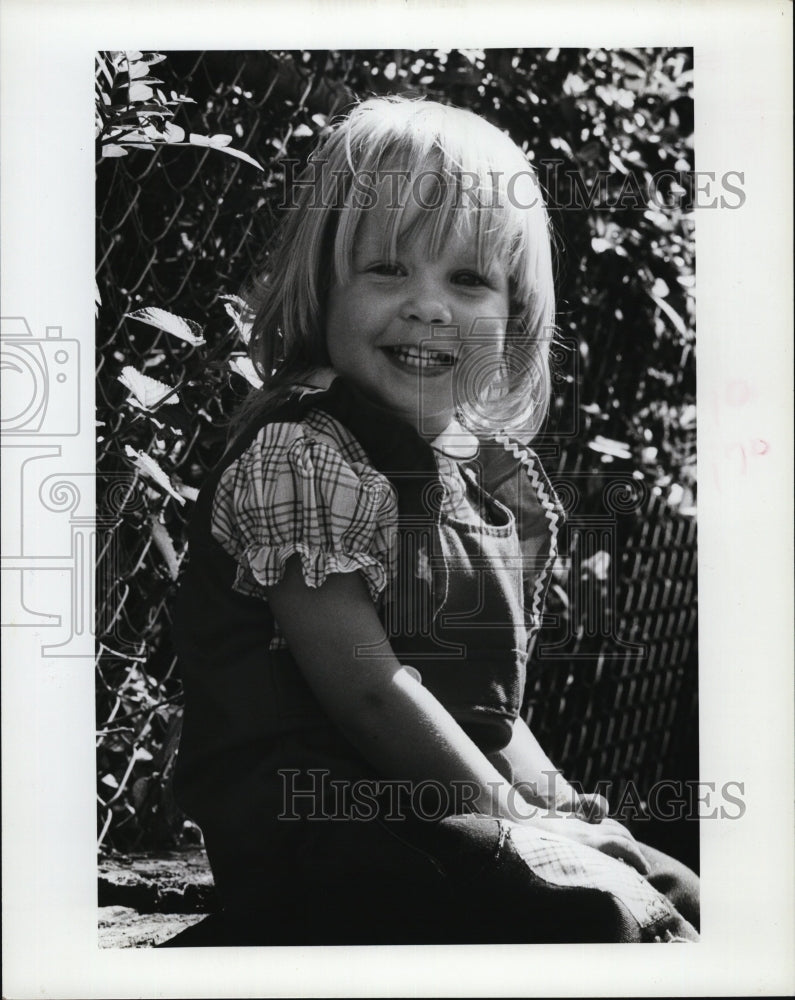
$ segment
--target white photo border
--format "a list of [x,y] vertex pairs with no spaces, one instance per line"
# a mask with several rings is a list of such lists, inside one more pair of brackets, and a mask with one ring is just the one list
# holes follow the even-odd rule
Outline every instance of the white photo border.
[[[65,473],[86,476],[86,489],[76,502],[91,508],[94,459],[94,197],[93,82],[95,52],[106,49],[265,49],[402,47],[692,46],[695,58],[696,166],[699,171],[741,171],[746,199],[741,209],[697,210],[697,274],[701,779],[744,782],[746,812],[742,819],[702,821],[703,940],[697,946],[655,949],[589,945],[395,948],[102,950],[97,943],[93,657],[78,649],[68,658],[41,658],[42,634],[33,620],[3,629],[3,921],[4,997],[35,997],[457,996],[790,994],[795,988],[793,955],[792,468],[792,5],[785,2],[601,2],[597,4],[447,0],[189,3],[178,0],[128,3],[6,0],[2,6],[2,316],[25,318],[35,339],[78,344],[80,392],[59,432],[42,440]],[[19,547],[20,452],[3,445],[3,552],[13,557]],[[51,564],[47,587],[57,609],[66,568]],[[729,405],[726,388],[741,380],[750,390],[744,407]],[[739,465],[736,450],[763,440],[767,449]],[[45,557],[65,540],[42,539],[35,550]],[[39,591],[31,606],[50,606]]]

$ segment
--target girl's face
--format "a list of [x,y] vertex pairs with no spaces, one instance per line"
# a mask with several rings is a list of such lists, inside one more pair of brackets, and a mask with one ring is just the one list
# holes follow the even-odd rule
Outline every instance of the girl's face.
[[437,256],[431,256],[423,239],[399,238],[395,261],[385,259],[382,248],[387,209],[378,204],[359,221],[350,280],[343,284],[334,281],[329,292],[326,329],[327,350],[334,369],[351,380],[360,390],[414,426],[425,437],[432,438],[442,432],[454,417],[456,401],[472,382],[482,383],[484,372],[496,372],[503,348],[510,307],[507,275],[497,262],[478,268],[475,241],[453,230]]

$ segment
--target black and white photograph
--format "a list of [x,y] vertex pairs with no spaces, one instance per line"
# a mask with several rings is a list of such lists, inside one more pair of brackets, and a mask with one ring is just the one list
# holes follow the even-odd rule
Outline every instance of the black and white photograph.
[[[44,246],[37,268],[46,308],[25,298],[34,281],[17,260],[3,269],[3,529],[4,751],[14,790],[4,811],[7,946],[17,996],[292,995],[506,994],[704,995],[731,985],[741,996],[792,985],[791,611],[791,417],[782,359],[791,357],[791,99],[778,95],[766,118],[742,90],[759,84],[733,73],[742,48],[748,7],[726,4],[724,64],[703,3],[676,32],[662,27],[675,5],[659,1],[628,31],[610,4],[612,30],[573,30],[541,4],[523,7],[515,31],[452,31],[450,7],[426,5],[437,30],[422,32],[415,3],[390,34],[385,3],[371,30],[284,25],[269,34],[263,4],[254,30],[131,31],[127,15],[80,39],[79,92],[46,138],[36,135],[35,171],[59,177],[48,161],[57,142],[79,143],[73,175],[42,196],[21,253]],[[41,186],[19,176],[18,121],[5,104],[4,245],[15,251],[21,228],[7,194]],[[762,19],[771,75],[791,64],[787,7],[771,3]],[[24,858],[35,869],[35,915],[25,903]],[[48,937],[55,965],[25,969]],[[16,760],[26,718],[37,750]],[[380,6],[350,4],[353,20]],[[766,230],[770,248],[746,242]],[[70,286],[61,313],[54,290]],[[613,949],[631,943],[678,948]]]
[[[116,522],[107,534],[98,681],[101,902],[120,905],[141,891],[169,900],[210,861],[215,893],[211,919],[175,940],[257,944],[476,943],[698,939],[698,764],[694,172],[691,50],[499,50],[103,53],[98,57],[98,486],[107,473]],[[739,789],[723,787],[721,808],[737,812]],[[742,198],[736,178],[723,178],[725,198]]]

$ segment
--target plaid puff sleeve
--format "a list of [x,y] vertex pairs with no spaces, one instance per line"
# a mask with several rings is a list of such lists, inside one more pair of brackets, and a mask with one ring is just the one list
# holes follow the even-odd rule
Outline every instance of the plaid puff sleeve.
[[345,437],[341,427],[316,429],[306,423],[272,423],[264,426],[248,449],[223,473],[213,502],[212,535],[239,565],[234,588],[245,595],[265,597],[263,589],[280,582],[288,558],[299,554],[304,578],[309,587],[320,587],[329,574],[361,571],[374,602],[385,589],[393,570],[393,553],[397,530],[397,498],[387,478],[373,469],[355,440]]

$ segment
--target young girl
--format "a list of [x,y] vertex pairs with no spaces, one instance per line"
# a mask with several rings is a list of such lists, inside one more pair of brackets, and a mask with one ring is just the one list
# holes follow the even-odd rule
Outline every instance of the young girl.
[[525,444],[544,419],[549,391],[548,354],[553,327],[552,263],[546,213],[527,159],[506,135],[471,113],[425,101],[391,98],[366,100],[332,130],[297,183],[279,243],[256,297],[251,353],[265,385],[249,402],[236,438],[200,493],[192,526],[189,563],[179,597],[174,631],[186,690],[176,789],[184,808],[201,825],[224,913],[224,943],[300,944],[697,940],[697,879],[684,866],[638,843],[607,814],[603,798],[577,795],[550,763],[520,715],[529,637],[538,623],[561,514],[538,460]]

